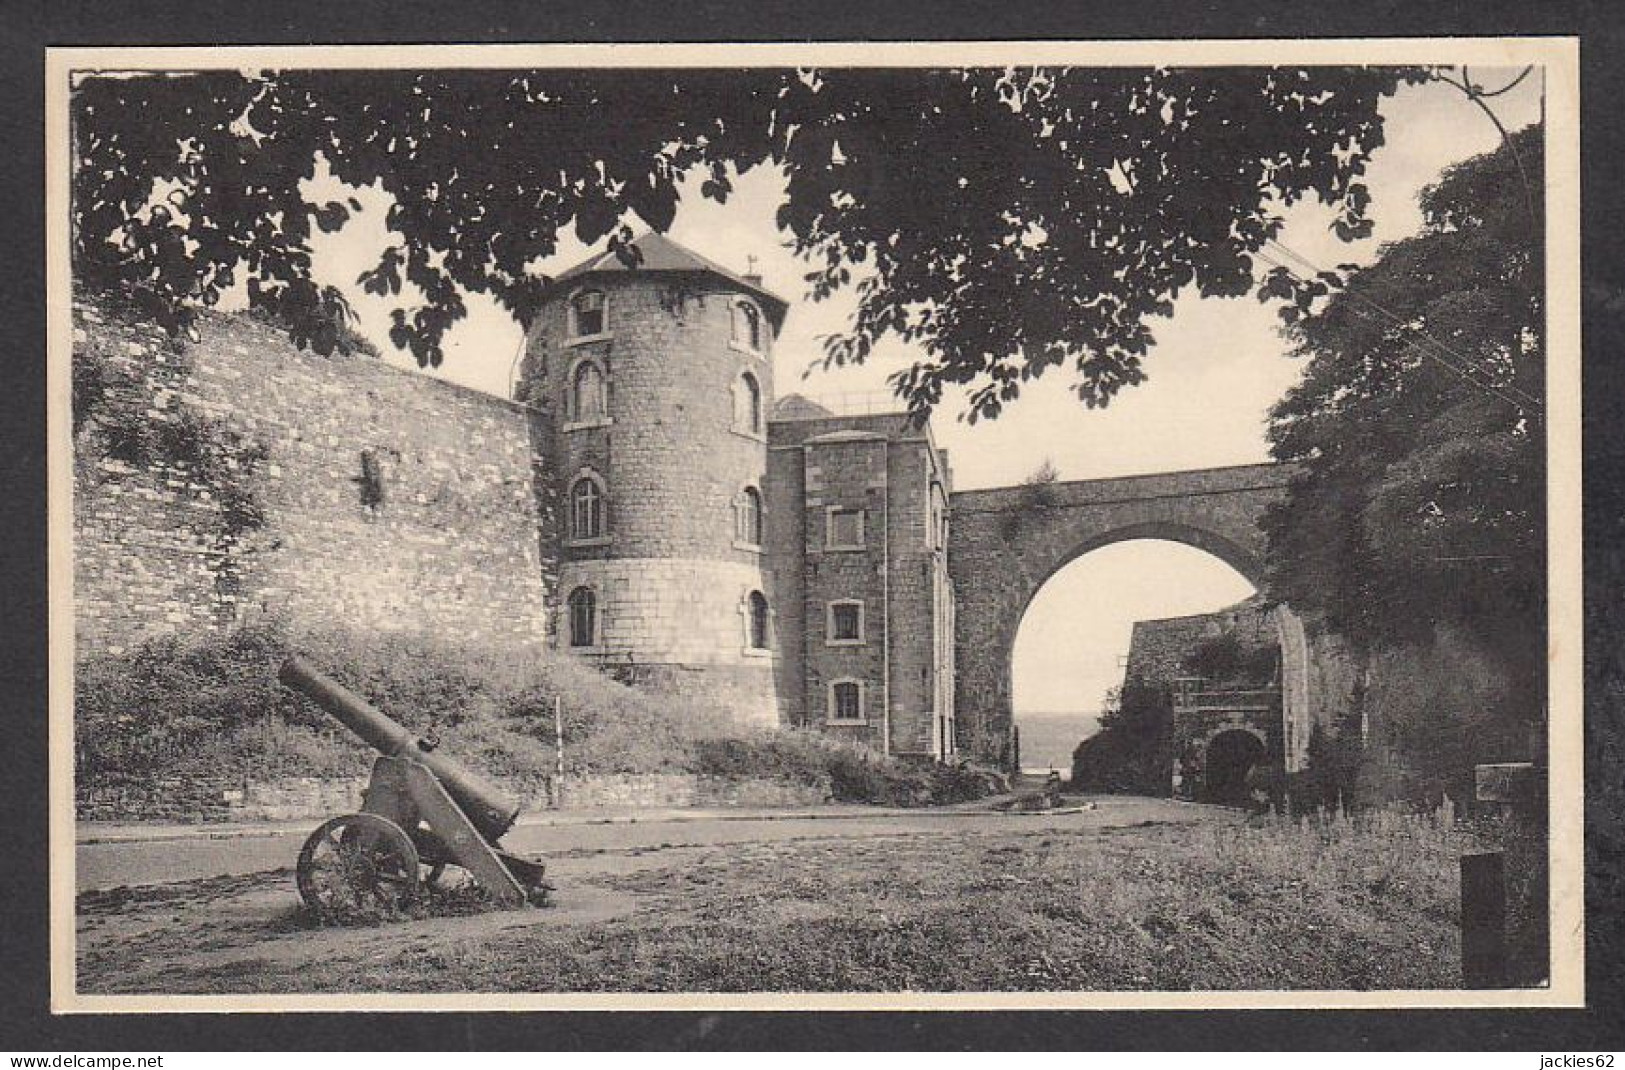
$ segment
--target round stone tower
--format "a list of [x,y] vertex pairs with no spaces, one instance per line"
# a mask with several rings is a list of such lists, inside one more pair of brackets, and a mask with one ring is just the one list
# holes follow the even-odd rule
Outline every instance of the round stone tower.
[[739,276],[657,234],[634,241],[642,260],[630,268],[608,252],[559,275],[549,287],[528,337],[522,388],[527,401],[542,414],[540,448],[553,497],[556,644],[621,677],[693,696],[745,723],[776,724],[780,708],[774,685],[775,629],[765,557],[766,422],[772,396],[772,345],[788,306],[751,277]]

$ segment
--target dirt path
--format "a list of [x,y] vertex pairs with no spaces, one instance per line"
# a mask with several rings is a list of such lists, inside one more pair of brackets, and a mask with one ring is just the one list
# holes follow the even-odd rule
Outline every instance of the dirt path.
[[547,908],[424,918],[357,928],[325,927],[312,923],[300,905],[292,868],[80,894],[78,902],[79,991],[163,991],[172,987],[174,976],[235,978],[271,967],[336,959],[394,958],[404,952],[432,958],[437,949],[495,940],[538,927],[553,929],[591,924],[635,913],[639,896],[610,887],[603,879],[681,864],[681,856],[700,848],[613,850],[558,857],[549,863],[549,877],[557,887]]
[[[613,823],[583,819],[573,824],[520,824],[503,841],[511,850],[551,857],[577,851],[659,849],[673,846],[765,842],[823,836],[855,838],[905,831],[973,830],[990,821],[1057,822],[1061,828],[1083,823],[1105,827],[1150,821],[1183,822],[1215,819],[1215,810],[1165,800],[1119,797],[1088,799],[1096,808],[1084,814],[1002,816],[970,811],[883,812],[872,816],[835,809],[825,816],[776,815],[698,816],[662,814],[660,820],[634,820],[620,814]],[[234,830],[220,827],[188,836],[154,830],[155,839],[124,838],[140,832],[132,827],[118,837],[99,835],[91,842],[79,844],[76,851],[76,887],[81,891],[182,881],[224,875],[260,873],[292,864],[307,833],[321,822],[313,820],[306,825],[258,826]]]
[[[529,938],[563,941],[568,933],[612,921],[622,927],[661,926],[675,913],[706,913],[710,888],[698,875],[719,865],[755,865],[786,849],[825,861],[831,873],[860,841],[884,852],[884,839],[957,841],[1052,830],[1084,833],[1146,824],[1168,826],[1234,821],[1232,813],[1151,801],[1123,801],[1078,813],[993,816],[971,814],[849,819],[728,820],[521,828],[510,836],[512,848],[546,855],[555,893],[548,909],[430,917],[363,928],[319,927],[302,911],[289,862],[301,838],[291,834],[167,841],[84,844],[79,847],[80,882],[144,876],[160,878],[123,887],[90,887],[78,896],[77,989],[82,992],[228,991],[254,987],[255,976],[297,974],[305,964],[345,961],[356,965],[359,986],[368,988],[369,964],[397,969],[404,955],[431,974],[435,965],[480,946],[509,947]],[[794,904],[799,912],[817,907],[817,902]]]

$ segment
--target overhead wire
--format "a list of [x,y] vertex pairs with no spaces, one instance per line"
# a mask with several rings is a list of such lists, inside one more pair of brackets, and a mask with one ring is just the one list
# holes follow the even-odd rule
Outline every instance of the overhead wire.
[[[1481,380],[1468,371],[1445,359],[1420,347],[1416,342],[1412,341],[1404,347],[1409,351],[1413,351],[1419,356],[1433,361],[1443,367],[1462,380],[1488,394],[1492,395],[1521,412],[1528,408],[1527,404],[1501,391],[1492,383]],[[1260,251],[1258,257],[1284,270],[1300,281],[1306,281],[1288,266]]]
[[[1485,386],[1495,390],[1493,382],[1494,374],[1493,369],[1481,366],[1482,361],[1470,355],[1453,348],[1425,329],[1416,326],[1402,317],[1362,294],[1350,292],[1349,296],[1373,309],[1397,326],[1413,332],[1442,352],[1465,364],[1468,368],[1493,380]],[[1521,403],[1539,412],[1543,410],[1543,401],[1513,384],[1507,383],[1503,388],[1519,399]],[[1307,258],[1274,239],[1266,239],[1269,243],[1311,270],[1320,273],[1324,270]],[[1302,282],[1302,278],[1285,265],[1277,265],[1283,267]],[[1440,357],[1434,357],[1442,363],[1448,363]]]
[[[1418,352],[1447,368],[1470,383],[1521,409],[1532,409],[1537,415],[1543,412],[1543,402],[1512,384],[1498,386],[1492,381],[1483,381],[1474,377],[1473,372],[1487,377],[1494,376],[1491,370],[1480,366],[1480,361],[1449,346],[1426,330],[1415,326],[1402,317],[1362,294],[1344,290],[1346,295],[1375,311],[1391,323],[1405,329],[1466,366],[1461,367],[1437,353],[1431,353],[1413,344]],[[1265,242],[1317,274],[1327,273],[1312,261],[1272,237]],[[1301,283],[1308,281],[1290,266],[1259,250],[1257,256],[1286,271]]]
[[[1517,85],[1534,69],[1534,65],[1529,65],[1507,85],[1493,92],[1487,92],[1472,83],[1466,65],[1461,68],[1461,78],[1459,82],[1435,71],[1432,76],[1436,80],[1459,90],[1488,117],[1497,130],[1515,165],[1523,188],[1526,209],[1532,222],[1538,227],[1538,214],[1536,210],[1534,193],[1520,153],[1509,131],[1485,100],[1509,91]],[[1544,122],[1544,90],[1541,95],[1542,118]]]

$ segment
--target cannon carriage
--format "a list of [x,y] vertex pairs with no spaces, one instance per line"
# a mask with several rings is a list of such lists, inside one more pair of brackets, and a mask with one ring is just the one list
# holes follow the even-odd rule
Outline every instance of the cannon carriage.
[[437,751],[434,744],[403,727],[296,655],[286,660],[279,673],[280,682],[306,696],[378,751],[360,811],[332,818],[315,830],[302,846],[296,870],[297,885],[303,902],[324,918],[346,920],[400,913],[418,900],[425,884],[440,880],[447,866],[457,865],[499,906],[543,905],[550,890],[543,862],[506,851],[499,843],[518,817],[520,806],[500,789]]

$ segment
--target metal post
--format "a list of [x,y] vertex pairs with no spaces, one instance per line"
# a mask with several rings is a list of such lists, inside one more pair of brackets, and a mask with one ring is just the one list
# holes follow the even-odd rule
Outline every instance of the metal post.
[[562,712],[562,696],[555,695],[554,718],[556,763],[553,799],[554,808],[562,808],[564,785],[565,767]]
[[1504,861],[1502,851],[1464,854],[1460,859],[1461,941],[1462,983],[1468,989],[1504,988],[1507,984],[1507,955],[1505,925]]

